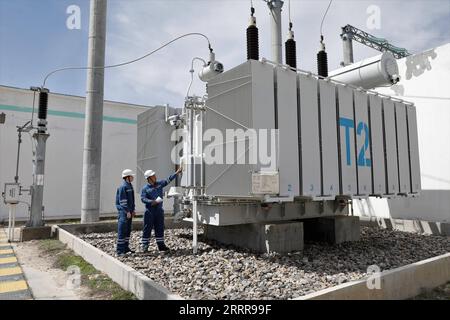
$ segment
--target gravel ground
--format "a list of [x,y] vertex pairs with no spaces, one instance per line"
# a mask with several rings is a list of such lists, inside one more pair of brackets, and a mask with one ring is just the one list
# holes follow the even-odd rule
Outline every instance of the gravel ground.
[[[427,236],[375,228],[361,227],[361,241],[332,246],[320,243],[306,243],[303,253],[292,253],[287,255],[271,254],[259,254],[229,246],[224,246],[204,238],[200,229],[198,256],[192,256],[192,229],[170,229],[165,231],[166,245],[172,249],[169,253],[159,253],[154,242],[148,253],[139,253],[139,243],[141,232],[133,232],[131,238],[131,247],[137,249],[138,252],[130,256],[118,257],[121,261],[141,272],[173,292],[185,298],[194,299],[286,299],[293,298],[367,276],[367,268],[372,265],[380,266],[381,271],[394,268],[450,252],[450,238],[435,236]],[[81,238],[109,254],[115,257],[116,232],[84,235]]]

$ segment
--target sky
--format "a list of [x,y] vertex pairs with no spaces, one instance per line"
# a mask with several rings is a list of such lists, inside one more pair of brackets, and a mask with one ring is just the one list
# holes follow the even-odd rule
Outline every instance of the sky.
[[[250,0],[108,0],[106,64],[114,64],[137,58],[178,36],[190,32],[200,32],[208,35],[218,60],[223,63],[226,71],[246,61],[246,33],[250,12]],[[0,0],[0,85],[24,88],[41,85],[45,75],[54,69],[72,66],[85,66],[87,62],[89,19],[89,0]],[[323,26],[323,32],[329,59],[329,70],[336,69],[342,60],[341,26],[351,24],[376,36],[388,39],[394,45],[408,49],[413,54],[450,42],[450,0],[437,0],[397,1],[333,0]],[[176,42],[144,60],[124,67],[105,70],[105,99],[148,106],[167,104],[177,107],[182,106],[190,80],[191,61],[193,57],[208,58],[207,41],[200,37],[188,37]],[[290,0],[291,18],[297,44],[297,63],[299,68],[316,72],[316,56],[319,46],[320,24],[329,0]],[[67,71],[56,74],[49,78],[46,86],[53,92],[85,96],[86,86],[86,71]],[[271,59],[271,42],[269,10],[264,0],[253,0],[260,40],[260,57]],[[376,51],[355,42],[354,47],[355,61],[377,55]],[[80,29],[68,29],[67,20],[72,21],[72,12],[67,13],[67,9],[74,5],[80,8]],[[285,0],[283,11],[283,43],[286,38],[289,19],[289,0]],[[205,84],[195,77],[191,92],[201,96],[205,93]],[[195,68],[197,73],[201,65],[196,63]]]

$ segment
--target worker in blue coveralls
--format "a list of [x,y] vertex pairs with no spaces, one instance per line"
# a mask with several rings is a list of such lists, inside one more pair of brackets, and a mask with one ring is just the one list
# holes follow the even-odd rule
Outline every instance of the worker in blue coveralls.
[[144,216],[144,225],[141,243],[141,248],[143,252],[147,252],[148,250],[151,233],[152,229],[155,228],[155,238],[159,251],[167,251],[170,249],[165,245],[164,238],[164,224],[163,195],[163,188],[167,186],[170,182],[176,178],[176,176],[182,172],[182,166],[177,171],[165,180],[158,181],[155,172],[152,170],[148,170],[143,174],[148,183],[142,188],[141,195],[141,199],[146,208]]
[[122,173],[122,177],[123,181],[121,185],[117,190],[116,195],[116,207],[118,211],[118,230],[117,251],[116,249],[118,255],[123,255],[129,253],[134,253],[129,246],[129,241],[131,232],[132,224],[132,219],[135,215],[135,203],[134,190],[132,184],[135,175],[133,171],[129,169],[125,169]]

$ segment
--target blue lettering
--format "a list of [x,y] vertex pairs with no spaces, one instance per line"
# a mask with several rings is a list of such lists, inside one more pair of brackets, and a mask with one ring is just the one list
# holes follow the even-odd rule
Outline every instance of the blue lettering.
[[340,118],[339,120],[340,126],[346,127],[345,128],[345,132],[346,152],[346,158],[347,166],[350,166],[351,164],[351,159],[350,132],[350,128],[354,128],[354,122],[352,119],[344,118]]
[[357,130],[357,135],[361,136],[364,130],[364,137],[365,141],[363,146],[361,148],[358,156],[357,163],[358,161],[358,166],[364,166],[371,167],[371,160],[370,158],[366,158],[366,151],[368,150],[370,141],[369,133],[369,129],[366,123],[362,122],[361,121],[358,125]]

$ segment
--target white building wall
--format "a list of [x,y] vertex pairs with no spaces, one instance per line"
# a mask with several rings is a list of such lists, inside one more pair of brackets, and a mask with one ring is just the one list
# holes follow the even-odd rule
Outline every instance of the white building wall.
[[[44,199],[45,217],[59,218],[80,217],[81,203],[81,190],[85,102],[85,98],[50,93],[49,100],[48,131],[50,135],[47,144],[46,169]],[[136,120],[138,114],[146,110],[146,107],[105,101],[104,108],[101,194],[100,210],[102,214],[115,214],[115,208],[114,204],[116,188],[121,182],[121,171],[125,168],[136,170],[137,132]],[[27,90],[0,86],[0,113],[4,112],[6,116],[6,124],[0,124],[0,183],[2,191],[5,182],[13,182],[15,173],[17,146],[17,126],[22,125],[31,118],[31,109],[33,101],[33,92]],[[32,151],[30,135],[24,132],[22,140],[19,177],[22,185],[27,188],[32,183]],[[18,218],[26,219],[28,214],[26,206],[20,204],[17,212]],[[0,202],[0,221],[7,219],[8,213],[7,206]],[[137,193],[136,200],[139,212],[143,210]],[[23,195],[21,200],[30,202],[30,195]],[[38,103],[38,95],[36,95],[36,112]],[[135,186],[136,192],[140,190],[141,186]]]
[[396,85],[389,88],[378,88],[379,93],[391,95],[415,103],[417,110],[418,131],[422,189],[421,195],[417,198],[400,199],[396,200],[374,199],[355,201],[355,213],[361,216],[406,219],[416,219],[430,221],[450,222],[450,43],[421,53],[398,60],[401,81]]

